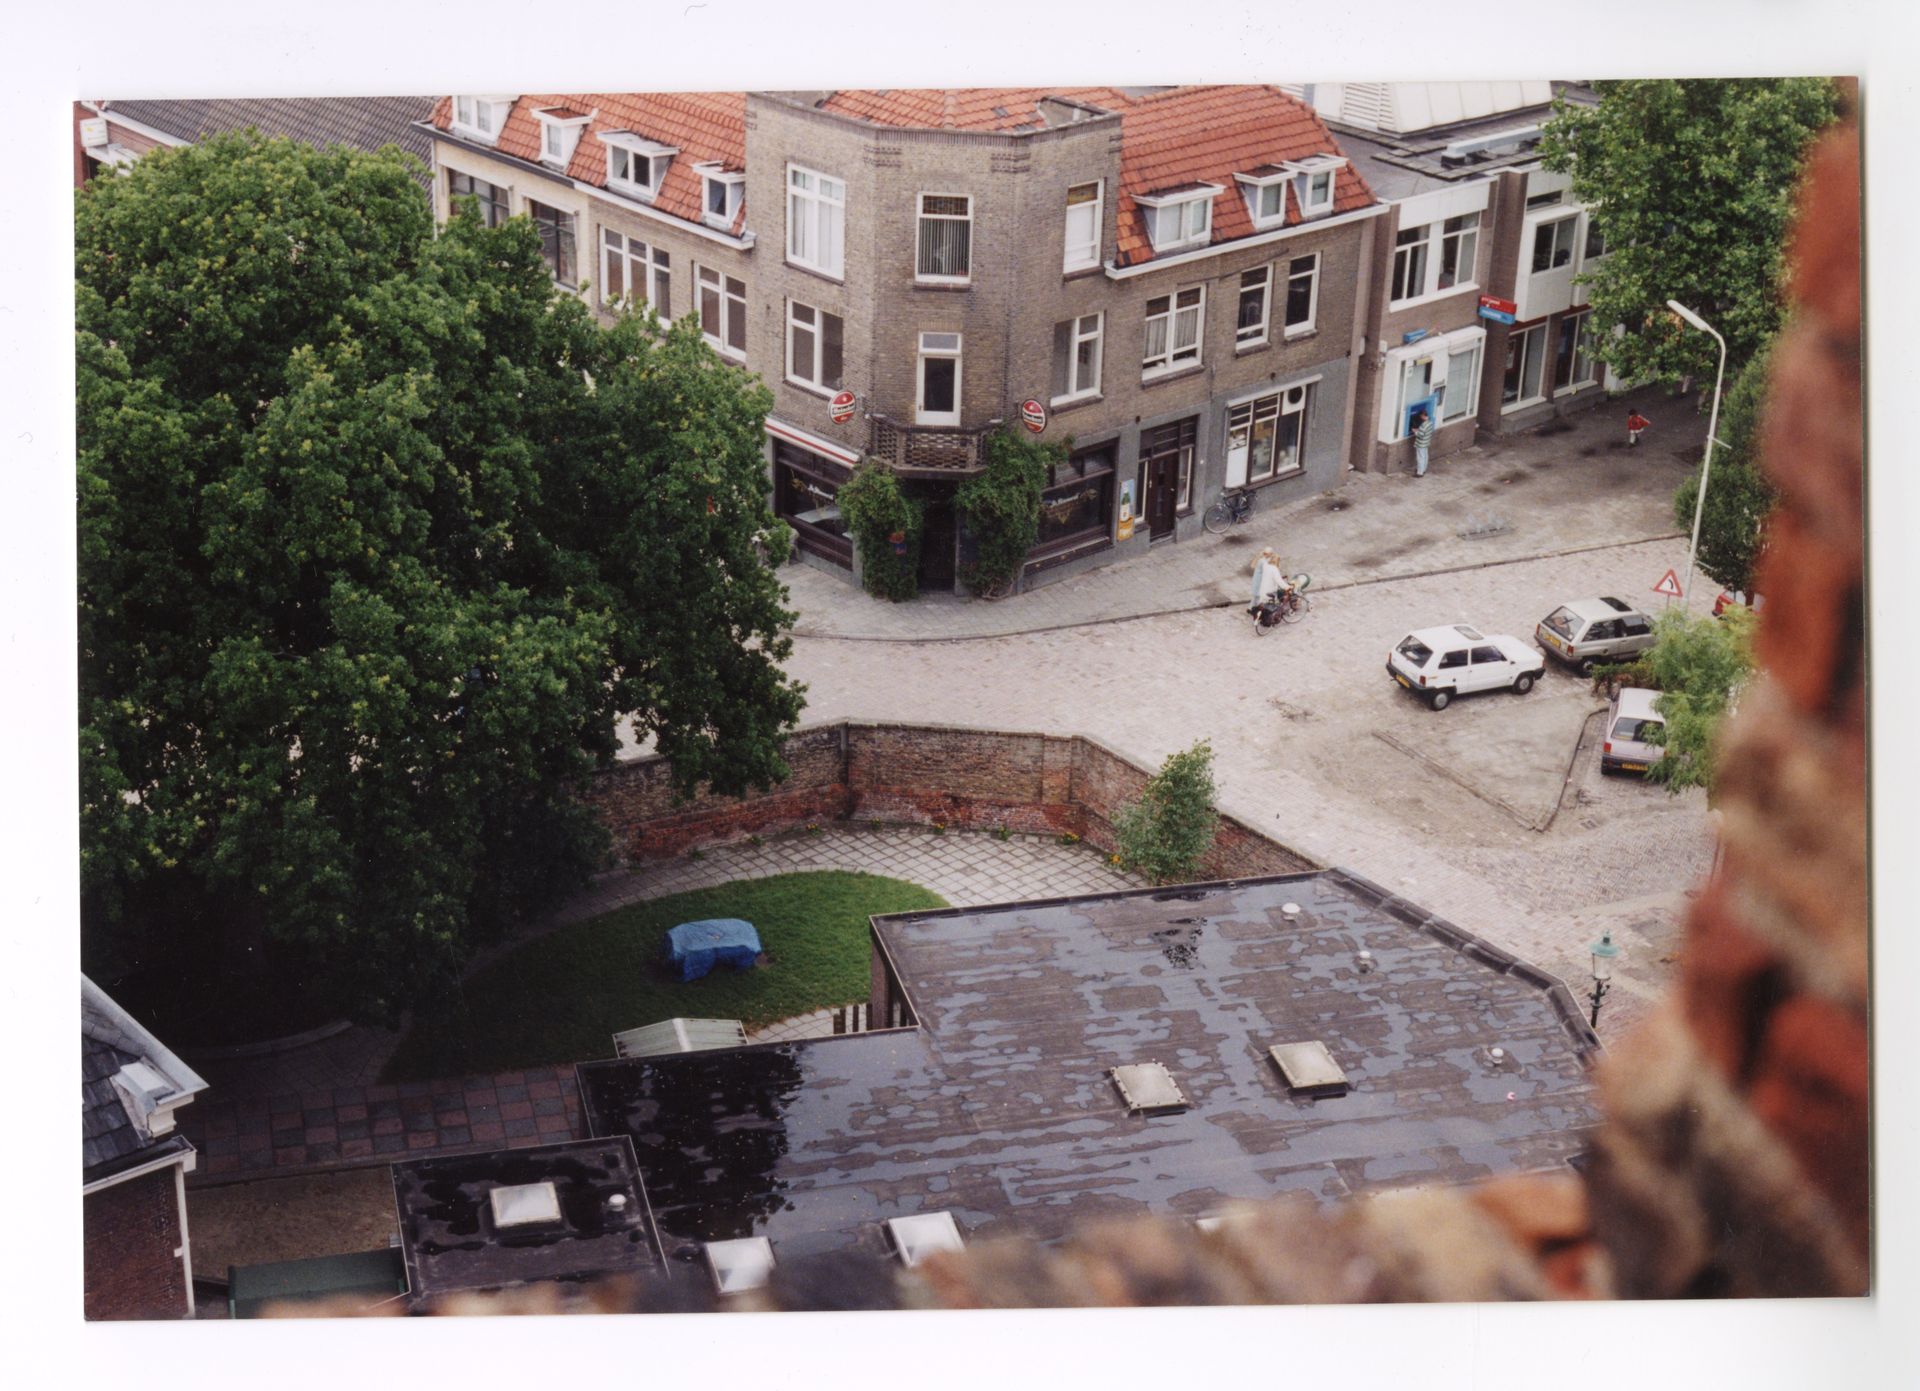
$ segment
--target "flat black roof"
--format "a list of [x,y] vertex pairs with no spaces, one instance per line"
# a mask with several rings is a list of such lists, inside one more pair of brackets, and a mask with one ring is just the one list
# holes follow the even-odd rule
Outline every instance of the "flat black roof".
[[[577,1070],[591,1133],[631,1137],[665,1247],[749,1235],[771,1237],[782,1260],[850,1246],[883,1251],[886,1218],[950,1208],[969,1237],[1018,1231],[1047,1240],[1092,1218],[1152,1211],[1198,1216],[1233,1200],[1302,1192],[1327,1201],[1378,1189],[1556,1168],[1579,1154],[1598,1114],[1585,1063],[1597,1043],[1563,984],[1365,881],[1339,871],[875,919],[875,932],[920,1021],[917,1028],[648,1059],[582,1063]],[[1320,1039],[1352,1082],[1346,1096],[1292,1096],[1267,1052],[1274,1044]],[[1108,1069],[1141,1061],[1163,1063],[1191,1104],[1177,1115],[1128,1115]]]
[[[659,1273],[664,1267],[631,1147],[623,1136],[395,1163],[392,1172],[409,1292],[415,1303],[453,1292],[494,1290],[533,1281],[579,1281],[618,1275]],[[490,1194],[494,1188],[553,1182],[561,1215],[559,1222],[502,1230],[493,1223]],[[618,1194],[625,1205],[608,1203]]]
[[[1338,147],[1361,172],[1379,199],[1393,201],[1495,174],[1503,169],[1528,166],[1540,162],[1537,135],[1527,142],[1506,143],[1459,158],[1449,158],[1444,152],[1451,145],[1544,126],[1552,116],[1551,105],[1538,105],[1423,129],[1399,133],[1358,128],[1331,119],[1327,123]],[[1584,85],[1554,81],[1554,94],[1580,106],[1595,104],[1598,96]]]

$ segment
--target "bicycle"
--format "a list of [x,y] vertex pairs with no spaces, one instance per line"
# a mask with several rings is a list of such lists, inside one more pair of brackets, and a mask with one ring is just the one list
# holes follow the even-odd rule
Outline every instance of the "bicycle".
[[1218,535],[1224,533],[1229,526],[1243,523],[1251,516],[1253,497],[1251,491],[1243,489],[1237,492],[1224,491],[1220,500],[1208,508],[1203,517],[1203,527],[1208,533]]
[[1281,623],[1295,623],[1305,617],[1313,607],[1306,591],[1311,582],[1311,575],[1304,572],[1292,577],[1291,588],[1284,590],[1253,608],[1252,616],[1256,636],[1263,636]]

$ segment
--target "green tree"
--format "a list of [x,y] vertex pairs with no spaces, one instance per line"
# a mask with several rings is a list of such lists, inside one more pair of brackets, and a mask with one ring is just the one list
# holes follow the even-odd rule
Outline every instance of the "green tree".
[[858,550],[863,588],[875,596],[897,602],[914,599],[918,593],[919,549],[925,511],[919,501],[906,495],[894,474],[880,464],[869,459],[838,491],[837,500]]
[[1597,106],[1558,100],[1540,145],[1546,168],[1572,174],[1574,196],[1588,207],[1605,239],[1606,257],[1583,277],[1598,325],[1624,324],[1624,335],[1599,335],[1596,349],[1626,380],[1668,380],[1714,373],[1719,350],[1709,337],[1677,324],[1664,306],[1669,297],[1689,306],[1725,335],[1731,368],[1736,372],[1778,331],[1784,308],[1781,282],[1789,217],[1803,153],[1812,137],[1837,114],[1838,92],[1827,78],[1640,80],[1596,83]]
[[[1751,592],[1756,565],[1765,543],[1764,525],[1778,497],[1761,466],[1761,428],[1768,387],[1770,344],[1746,364],[1727,393],[1718,430],[1721,445],[1713,454],[1696,558],[1698,568],[1727,589]],[[1694,521],[1700,477],[1697,471],[1680,484],[1673,499],[1676,523],[1690,532]]]
[[1210,743],[1204,739],[1188,749],[1171,755],[1147,784],[1140,798],[1121,809],[1113,823],[1119,857],[1125,868],[1142,873],[1155,885],[1192,880],[1213,844],[1218,825]]
[[1051,469],[1067,460],[1069,445],[1064,442],[1043,443],[1028,432],[1002,428],[986,438],[986,467],[958,487],[955,500],[974,544],[974,559],[963,568],[961,578],[976,595],[998,595],[1007,592],[1018,577],[1038,535],[1041,504]]
[[1694,786],[1712,789],[1717,768],[1718,740],[1723,722],[1754,669],[1752,638],[1755,615],[1745,607],[1733,606],[1720,619],[1691,615],[1676,607],[1654,618],[1655,645],[1630,664],[1600,670],[1600,679],[1619,685],[1640,686],[1659,691],[1654,707],[1665,722],[1663,729],[1649,730],[1649,741],[1662,747],[1664,753],[1647,774],[1674,794]]
[[524,218],[492,230],[459,215],[438,235],[404,154],[316,150],[247,133],[162,152],[77,193],[79,600],[84,951],[90,969],[152,981],[197,976],[205,994],[291,980],[331,1004],[386,1017],[450,980],[472,944],[581,879],[604,853],[606,836],[575,796],[586,774],[616,753],[620,721],[672,759],[679,786],[740,790],[784,777],[779,749],[804,700],[780,669],[793,617],[763,556],[786,546],[767,509],[759,433],[769,395],[705,349],[695,329],[632,316],[603,329],[575,296],[556,293]]

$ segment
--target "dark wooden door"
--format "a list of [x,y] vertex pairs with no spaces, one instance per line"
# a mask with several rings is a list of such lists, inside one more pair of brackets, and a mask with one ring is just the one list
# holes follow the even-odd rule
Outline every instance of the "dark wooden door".
[[920,499],[924,507],[919,560],[918,586],[922,591],[951,592],[956,576],[956,525],[951,486],[935,484],[922,493]]
[[1146,466],[1147,479],[1144,512],[1151,539],[1159,539],[1172,533],[1176,512],[1179,461],[1177,452],[1167,451],[1149,457]]

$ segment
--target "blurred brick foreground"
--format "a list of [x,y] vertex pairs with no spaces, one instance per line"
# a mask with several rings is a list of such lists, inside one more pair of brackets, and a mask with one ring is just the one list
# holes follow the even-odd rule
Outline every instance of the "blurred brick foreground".
[[[1866,1294],[1869,1282],[1869,1083],[1861,389],[1860,174],[1857,129],[1831,132],[1813,155],[1803,192],[1790,289],[1798,315],[1777,356],[1766,443],[1766,463],[1784,498],[1758,588],[1769,596],[1758,641],[1766,676],[1743,697],[1718,796],[1724,816],[1724,866],[1692,908],[1678,995],[1602,1063],[1599,1076],[1609,1117],[1583,1176],[1497,1180],[1473,1188],[1390,1194],[1329,1211],[1282,1203],[1246,1209],[1211,1234],[1158,1218],[1092,1228],[1050,1251],[1012,1240],[929,1260],[912,1282],[860,1261],[780,1270],[753,1308],[989,1307]],[[538,1312],[555,1306],[551,1289],[500,1299],[477,1298],[448,1312]],[[605,1287],[596,1303],[608,1310],[660,1308],[669,1295]]]

